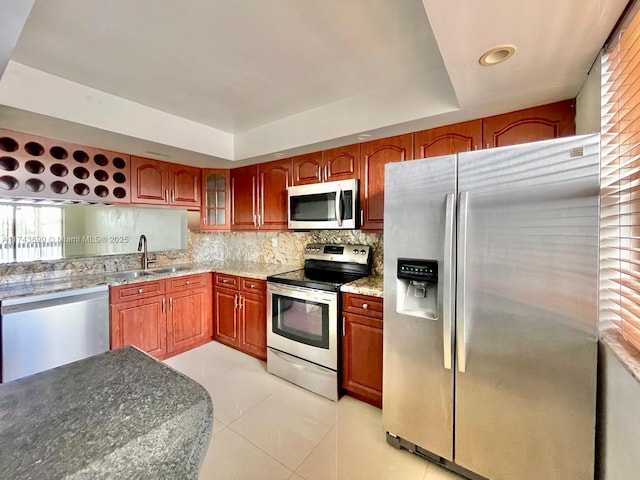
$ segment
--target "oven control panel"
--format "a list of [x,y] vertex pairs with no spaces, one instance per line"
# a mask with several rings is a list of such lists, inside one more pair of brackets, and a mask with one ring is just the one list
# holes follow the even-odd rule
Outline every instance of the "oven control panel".
[[304,251],[304,259],[309,259],[356,263],[365,264],[369,263],[371,254],[371,247],[367,245],[330,244],[329,244],[316,243],[312,244],[307,244]]

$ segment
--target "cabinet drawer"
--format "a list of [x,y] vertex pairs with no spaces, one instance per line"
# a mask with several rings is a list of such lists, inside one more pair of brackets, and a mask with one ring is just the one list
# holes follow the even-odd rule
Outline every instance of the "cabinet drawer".
[[260,293],[264,293],[266,290],[266,282],[262,280],[240,277],[240,290],[251,293],[251,292]]
[[224,274],[216,273],[215,276],[215,286],[223,287],[228,288],[233,288],[237,289],[239,286],[239,277]]
[[368,316],[373,318],[382,319],[383,315],[383,302],[382,298],[370,296],[353,294],[347,293],[343,293],[343,303],[342,308],[343,312],[356,313],[356,314]]
[[165,293],[165,280],[159,280],[157,281],[144,282],[113,287],[110,288],[110,303],[115,303],[161,295]]
[[167,284],[168,291],[173,292],[194,288],[202,287],[206,287],[208,283],[208,278],[211,274],[204,274],[189,275],[172,278],[167,279],[168,286]]

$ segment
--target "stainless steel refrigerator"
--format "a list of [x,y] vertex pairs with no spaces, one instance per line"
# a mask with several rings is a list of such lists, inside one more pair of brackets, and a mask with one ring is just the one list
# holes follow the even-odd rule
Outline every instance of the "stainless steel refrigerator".
[[600,161],[600,135],[587,135],[385,165],[383,422],[389,443],[417,452],[452,469],[494,480],[593,480],[595,442]]

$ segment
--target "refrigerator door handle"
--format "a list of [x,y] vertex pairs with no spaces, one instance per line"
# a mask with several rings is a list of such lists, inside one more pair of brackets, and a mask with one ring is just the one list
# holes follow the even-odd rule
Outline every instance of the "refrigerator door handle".
[[467,221],[469,192],[462,192],[459,194],[458,211],[458,248],[457,279],[458,283],[456,297],[456,335],[457,367],[459,372],[465,373],[466,369],[467,354],[466,350],[467,342],[467,337],[465,315],[466,264],[467,232]]
[[453,289],[454,247],[454,239],[453,235],[455,224],[455,218],[454,211],[455,199],[454,194],[446,194],[445,222],[444,260],[443,303],[443,337],[444,369],[452,369],[452,343],[453,329],[452,314],[453,300],[452,295]]

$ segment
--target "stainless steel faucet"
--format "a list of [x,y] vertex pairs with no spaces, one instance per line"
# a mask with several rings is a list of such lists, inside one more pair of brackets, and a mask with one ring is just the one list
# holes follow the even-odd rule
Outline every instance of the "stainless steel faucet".
[[155,263],[155,260],[149,261],[147,247],[147,238],[143,233],[140,237],[137,250],[138,252],[142,251],[142,269],[146,270],[150,263]]

